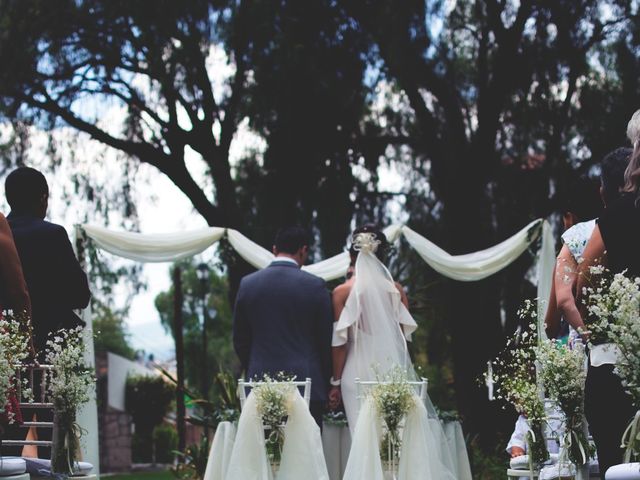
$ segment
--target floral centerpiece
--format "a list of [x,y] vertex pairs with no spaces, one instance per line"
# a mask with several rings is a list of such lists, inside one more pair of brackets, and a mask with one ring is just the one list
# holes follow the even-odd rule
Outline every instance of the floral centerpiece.
[[51,466],[52,472],[66,475],[73,474],[74,464],[77,460],[80,446],[79,440],[83,433],[76,421],[76,414],[79,407],[90,400],[90,387],[95,384],[94,371],[85,362],[85,346],[82,326],[74,329],[57,331],[47,342],[47,347],[45,355],[46,362],[53,367],[48,373],[47,383],[48,387],[48,393],[54,405],[55,416],[54,423],[52,461]]
[[289,404],[291,395],[295,388],[291,378],[280,375],[274,379],[265,375],[261,381],[262,383],[253,389],[253,394],[256,399],[256,405],[258,413],[261,416],[263,424],[267,433],[265,444],[267,455],[271,464],[274,469],[278,467],[281,457],[282,449],[284,442],[284,425],[288,416]]
[[613,342],[619,350],[619,358],[614,371],[621,379],[624,388],[631,395],[634,405],[639,411],[627,430],[623,443],[626,445],[625,461],[640,457],[640,278],[630,278],[623,272],[612,276],[602,267],[591,267],[591,273],[596,276],[594,282],[582,292],[588,295],[586,305],[589,314],[587,325],[590,335],[590,343]]
[[539,367],[538,372],[547,396],[557,404],[564,414],[565,418],[565,432],[561,440],[563,456],[565,453],[573,464],[578,466],[586,464],[593,453],[588,440],[587,430],[584,421],[584,386],[586,378],[586,371],[584,363],[584,353],[581,345],[571,350],[555,340],[545,340],[536,349],[536,355]]
[[518,311],[519,318],[531,321],[523,331],[516,332],[508,341],[506,347],[492,363],[493,367],[492,380],[495,384],[495,398],[512,405],[518,412],[526,417],[529,427],[527,438],[530,459],[532,464],[541,465],[549,458],[543,431],[544,424],[546,417],[544,405],[536,379],[536,350],[538,337],[537,332],[536,319],[537,315],[534,302],[527,300],[523,308]]
[[29,398],[31,391],[24,385],[18,385],[18,380],[16,376],[16,366],[22,364],[30,355],[30,335],[29,328],[24,327],[29,324],[28,320],[8,309],[0,317],[0,410],[3,414],[5,422],[10,424],[20,420],[16,404],[21,400],[16,396],[19,390],[22,397]]
[[380,447],[380,452],[383,462],[387,463],[387,468],[395,473],[396,464],[401,448],[400,429],[401,423],[414,404],[415,393],[412,387],[408,382],[405,371],[399,368],[395,368],[390,371],[380,382],[372,387],[371,392],[378,414],[384,423],[385,429]]

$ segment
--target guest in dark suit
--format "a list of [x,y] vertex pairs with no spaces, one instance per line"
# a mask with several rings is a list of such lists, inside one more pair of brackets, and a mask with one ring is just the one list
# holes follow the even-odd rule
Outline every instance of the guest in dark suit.
[[[62,226],[45,221],[48,205],[49,189],[44,175],[35,169],[22,167],[10,173],[5,182],[5,193],[12,212],[6,216],[12,231],[31,299],[32,313],[33,337],[36,350],[40,356],[45,348],[48,335],[62,328],[74,328],[84,323],[72,310],[86,308],[91,298],[87,278],[76,257],[66,231]],[[39,440],[50,439],[51,429],[38,429]],[[39,421],[48,421],[47,413],[38,412]],[[45,457],[48,453],[46,449],[39,449],[39,455]],[[39,396],[38,385],[34,385],[34,395]]]
[[233,333],[234,346],[247,376],[251,378],[265,374],[274,375],[280,372],[295,375],[300,382],[309,377],[312,381],[310,411],[317,423],[321,426],[323,410],[327,397],[327,386],[331,371],[330,359],[333,318],[330,297],[323,280],[300,269],[307,259],[310,240],[308,233],[300,227],[289,227],[278,232],[273,249],[276,259],[266,268],[242,278],[235,306]]

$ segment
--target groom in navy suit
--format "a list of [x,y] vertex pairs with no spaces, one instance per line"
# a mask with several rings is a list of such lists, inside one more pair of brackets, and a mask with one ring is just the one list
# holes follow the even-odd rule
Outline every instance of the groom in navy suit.
[[276,257],[268,267],[242,278],[235,306],[233,332],[234,347],[248,378],[260,377],[264,374],[275,375],[279,372],[295,375],[298,382],[308,377],[312,380],[310,411],[317,423],[321,427],[323,410],[327,397],[327,386],[331,371],[331,344],[333,317],[330,296],[323,280],[300,269],[307,259],[310,240],[309,234],[301,227],[290,227],[279,230],[272,249]]

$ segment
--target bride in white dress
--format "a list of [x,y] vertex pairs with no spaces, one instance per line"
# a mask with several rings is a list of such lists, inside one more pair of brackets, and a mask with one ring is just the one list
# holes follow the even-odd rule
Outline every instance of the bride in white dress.
[[333,302],[335,319],[333,342],[333,376],[331,380],[330,403],[335,407],[342,400],[352,435],[359,413],[359,401],[356,397],[355,379],[366,381],[384,377],[391,369],[402,367],[411,379],[415,376],[406,343],[418,326],[408,311],[408,300],[401,285],[393,281],[392,276],[382,262],[387,252],[389,245],[383,233],[373,226],[367,225],[354,231],[350,251],[354,273],[347,281],[336,288],[333,293]]
[[[365,226],[354,231],[350,252],[354,269],[352,277],[334,290],[333,299],[335,318],[333,343],[333,376],[331,380],[330,405],[334,409],[342,399],[353,439],[353,443],[344,479],[381,478],[381,470],[371,462],[371,449],[378,451],[373,438],[377,436],[376,417],[369,406],[363,408],[360,420],[360,400],[357,396],[355,380],[370,381],[383,380],[388,373],[402,369],[409,381],[418,380],[409,355],[407,343],[418,326],[408,311],[408,302],[402,286],[395,282],[382,261],[388,249],[388,243],[383,233],[374,226]],[[414,408],[407,417],[405,436],[408,443],[401,456],[400,478],[415,478],[416,472],[423,478],[431,480],[451,480],[471,477],[460,474],[453,460],[452,452],[434,408],[427,397],[427,404]]]

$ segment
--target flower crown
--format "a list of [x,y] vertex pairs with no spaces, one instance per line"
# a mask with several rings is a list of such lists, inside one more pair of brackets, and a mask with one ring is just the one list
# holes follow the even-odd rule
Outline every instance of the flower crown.
[[356,251],[360,251],[372,253],[375,253],[382,242],[377,239],[377,234],[370,232],[361,232],[353,235],[352,240],[353,249]]

